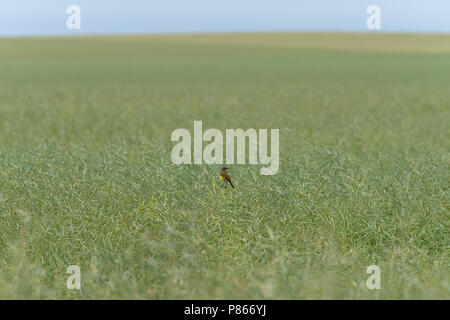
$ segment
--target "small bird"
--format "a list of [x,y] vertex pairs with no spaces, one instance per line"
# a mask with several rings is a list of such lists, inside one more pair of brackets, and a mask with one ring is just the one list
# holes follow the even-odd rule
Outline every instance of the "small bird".
[[223,166],[219,173],[219,178],[225,182],[224,187],[225,187],[225,189],[228,182],[234,189],[234,187],[232,183],[229,175],[226,170],[230,168],[224,167]]

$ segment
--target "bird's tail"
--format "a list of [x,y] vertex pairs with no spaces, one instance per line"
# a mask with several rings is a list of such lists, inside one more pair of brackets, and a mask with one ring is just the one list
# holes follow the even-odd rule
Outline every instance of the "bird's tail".
[[233,189],[234,187],[232,183],[230,178],[228,181],[232,187]]

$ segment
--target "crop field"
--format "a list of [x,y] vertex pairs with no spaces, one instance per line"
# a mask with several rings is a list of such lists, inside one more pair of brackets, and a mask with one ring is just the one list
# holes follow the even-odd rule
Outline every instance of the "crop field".
[[[253,34],[105,36],[55,38],[0,38],[0,299],[443,299],[450,299],[450,35],[383,34]],[[235,188],[222,188],[218,174],[221,164],[173,164],[171,133],[179,127],[193,132],[193,120],[201,120],[204,128],[279,129],[280,165],[277,175],[260,176],[261,165],[227,164]],[[81,290],[69,290],[66,285],[68,266],[79,265],[81,272]],[[366,285],[368,265],[380,267],[381,288],[369,290]]]

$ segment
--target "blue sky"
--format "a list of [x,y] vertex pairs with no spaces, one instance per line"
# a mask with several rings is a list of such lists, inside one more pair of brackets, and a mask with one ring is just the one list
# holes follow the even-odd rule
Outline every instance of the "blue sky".
[[[347,31],[370,32],[366,26],[367,17],[366,8],[370,5],[378,5],[381,9],[381,32],[443,32],[450,33],[450,0],[301,0],[157,0],[3,0],[0,4],[0,36],[43,35],[87,34],[157,33],[223,32],[286,31]],[[81,30],[67,30],[66,25],[67,15],[66,10],[70,4],[78,5],[81,10]]]

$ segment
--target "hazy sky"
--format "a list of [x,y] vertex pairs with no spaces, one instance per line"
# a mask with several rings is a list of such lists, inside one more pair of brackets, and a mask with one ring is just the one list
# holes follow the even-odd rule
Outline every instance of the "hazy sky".
[[[450,32],[450,0],[380,0],[374,1],[360,0],[212,0],[54,0],[0,0],[0,36],[34,35],[87,34],[122,33],[164,33],[207,32],[273,31],[367,31],[366,22],[368,15],[365,11],[369,5],[378,5],[381,9],[381,32]],[[81,30],[67,30],[66,23],[68,16],[65,9],[73,3],[81,8]]]

